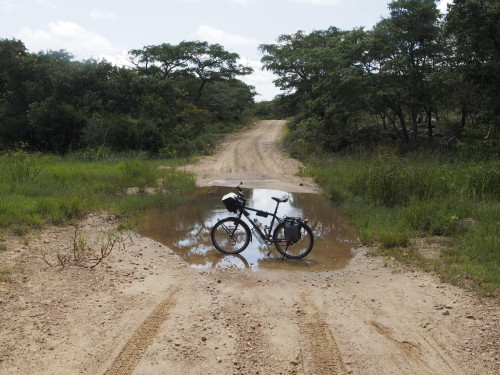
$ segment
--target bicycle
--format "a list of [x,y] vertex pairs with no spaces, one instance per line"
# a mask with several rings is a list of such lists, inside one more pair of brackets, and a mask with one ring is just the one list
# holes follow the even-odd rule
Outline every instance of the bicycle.
[[[309,226],[307,219],[296,217],[278,217],[277,212],[280,204],[288,202],[289,198],[282,198],[272,197],[276,202],[276,207],[273,213],[246,206],[246,200],[241,187],[237,186],[238,194],[230,193],[225,195],[222,200],[228,211],[237,214],[236,218],[232,216],[221,219],[214,226],[211,231],[211,240],[216,249],[226,254],[237,254],[245,250],[254,236],[255,236],[262,245],[269,245],[274,244],[279,253],[284,257],[298,259],[303,258],[311,252],[314,244],[313,232]],[[249,211],[253,211],[259,217],[272,217],[270,224],[263,227],[256,217],[253,221]],[[252,226],[252,230],[241,218],[246,218]]]

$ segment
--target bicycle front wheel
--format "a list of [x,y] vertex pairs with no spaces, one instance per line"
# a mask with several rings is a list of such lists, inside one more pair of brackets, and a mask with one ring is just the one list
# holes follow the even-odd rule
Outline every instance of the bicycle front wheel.
[[285,223],[280,223],[276,228],[273,234],[273,241],[278,251],[285,257],[297,259],[302,258],[309,254],[312,249],[314,244],[314,240],[312,231],[310,227],[304,223],[300,223],[300,238],[297,242],[287,241],[285,237]]
[[229,217],[218,221],[212,229],[211,234],[211,240],[216,249],[226,254],[236,254],[242,252],[248,245],[250,241],[251,235],[249,227],[240,219],[233,217]]

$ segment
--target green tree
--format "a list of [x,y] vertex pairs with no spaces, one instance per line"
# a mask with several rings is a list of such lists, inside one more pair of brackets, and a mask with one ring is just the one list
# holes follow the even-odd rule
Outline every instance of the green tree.
[[391,121],[393,126],[403,143],[412,147],[416,146],[419,126],[423,112],[427,112],[430,118],[432,110],[436,105],[431,95],[431,74],[441,53],[439,13],[434,0],[397,0],[389,3],[390,17],[383,20],[376,25],[371,35],[372,39],[370,52],[372,64],[371,72],[374,96],[374,107],[383,112]]
[[316,65],[315,51],[322,53],[326,48],[326,38],[341,34],[340,30],[334,27],[332,27],[325,31],[316,31],[308,34],[303,31],[299,31],[294,34],[279,36],[275,44],[263,44],[258,47],[264,55],[261,60],[265,69],[271,71],[279,77],[274,82],[282,91],[295,97],[299,100],[307,98],[314,84],[323,73],[320,66]]
[[453,53],[450,57],[450,65],[454,68],[453,73],[457,77],[456,81],[455,92],[460,93],[459,102],[461,117],[460,132],[464,130],[468,117],[473,124],[475,118],[488,125],[484,136],[490,138],[497,134],[500,126],[500,75],[500,2],[493,0],[454,0],[449,9],[446,19],[445,29],[447,36],[451,38]]
[[304,127],[312,127],[307,133],[316,135],[316,139],[321,142],[325,148],[330,150],[337,149],[346,139],[350,137],[357,125],[359,117],[363,114],[365,92],[364,87],[364,67],[360,62],[366,49],[365,41],[367,34],[363,29],[355,29],[351,31],[342,31],[337,28],[333,27],[323,31],[315,31],[309,34],[301,32],[291,35],[284,35],[279,38],[277,45],[265,45],[259,46],[265,55],[262,60],[266,69],[273,71],[279,77],[275,82],[279,87],[288,92],[292,98],[302,105],[307,117],[313,117],[315,121],[304,121]]
[[0,148],[6,148],[11,147],[25,140],[29,132],[26,125],[26,114],[29,104],[23,89],[25,81],[33,78],[33,71],[32,66],[33,62],[24,45],[21,41],[17,40],[0,39]]
[[[131,51],[131,57],[136,63],[135,69],[116,67],[104,60],[75,61],[72,55],[65,50],[29,53],[21,41],[0,39],[0,149],[10,148],[20,144],[34,150],[61,154],[84,147],[106,146],[119,151],[140,150],[158,153],[167,145],[175,152],[166,154],[186,155],[197,151],[208,152],[213,145],[213,140],[206,133],[219,130],[213,124],[215,120],[225,122],[239,122],[244,111],[253,105],[254,89],[235,78],[252,71],[237,62],[238,55],[226,51],[219,45],[210,45],[205,42],[183,42],[176,46],[164,44]],[[206,90],[206,99],[202,94]]]
[[237,122],[242,120],[242,115],[245,110],[253,106],[255,92],[253,87],[247,85],[243,82],[239,80],[225,80],[212,82],[205,87],[203,96],[198,103],[201,107],[207,110],[211,113],[213,118],[217,121],[228,122]]
[[166,43],[159,45],[154,45],[146,46],[141,49],[134,49],[129,52],[129,57],[134,64],[138,72],[147,75],[154,75],[163,80],[172,78],[175,74],[183,72],[188,66],[190,59],[190,49],[188,44],[184,42],[178,45],[173,45]]
[[181,80],[186,78],[186,76],[195,76],[198,80],[197,88],[194,93],[194,101],[196,103],[201,98],[203,90],[207,83],[224,80],[232,80],[239,76],[247,75],[252,73],[252,69],[244,66],[238,63],[239,55],[225,50],[221,45],[198,41],[184,41],[177,45],[164,44],[156,46],[147,46],[140,50],[131,50],[129,54],[137,69],[141,73],[155,76],[163,80]]

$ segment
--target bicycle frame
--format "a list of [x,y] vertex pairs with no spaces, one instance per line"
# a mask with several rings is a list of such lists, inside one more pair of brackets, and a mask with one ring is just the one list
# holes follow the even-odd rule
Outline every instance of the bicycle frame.
[[[241,219],[242,215],[249,221],[254,229],[255,229],[262,239],[268,242],[275,242],[272,238],[272,230],[274,226],[276,220],[279,224],[282,220],[277,216],[277,212],[279,207],[280,202],[277,202],[276,207],[274,213],[269,212],[257,209],[250,207],[246,207],[246,199],[241,197],[243,201],[241,208],[238,211],[238,219],[242,220]],[[263,232],[259,226],[255,224],[254,220],[251,220],[251,214],[247,211],[252,211],[256,213],[256,216],[267,217],[272,215],[272,219],[269,227],[268,228],[268,233]]]
[[[225,254],[237,254],[246,249],[249,243],[255,237],[264,245],[274,244],[280,254],[287,258],[299,259],[309,254],[314,244],[314,238],[312,230],[307,224],[308,220],[296,217],[278,216],[279,204],[288,202],[289,198],[283,198],[271,197],[277,203],[274,212],[270,212],[246,206],[247,201],[241,188],[237,186],[239,193],[226,194],[223,198],[223,202],[229,212],[235,213],[237,217],[231,216],[218,220],[211,231],[211,239],[216,249]],[[252,221],[251,213],[257,216],[266,217],[271,216],[270,226],[266,225],[262,227],[255,217]],[[246,224],[243,215],[251,225]],[[289,220],[289,225],[285,222]]]

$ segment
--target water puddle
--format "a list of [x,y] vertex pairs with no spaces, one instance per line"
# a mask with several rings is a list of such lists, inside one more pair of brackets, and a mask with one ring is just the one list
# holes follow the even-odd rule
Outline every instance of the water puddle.
[[[274,269],[323,271],[344,268],[352,255],[352,248],[356,246],[356,235],[347,225],[346,219],[339,214],[328,200],[316,194],[296,193],[286,193],[282,191],[262,189],[243,189],[248,200],[247,205],[267,211],[274,212],[276,202],[270,198],[290,196],[289,202],[280,204],[278,215],[307,217],[314,234],[315,241],[313,249],[308,256],[299,260],[283,259],[273,246],[260,245],[255,237],[243,252],[237,255],[225,255],[216,250],[210,241],[210,230],[219,219],[233,215],[226,210],[221,201],[222,196],[235,189],[224,187],[208,187],[199,189],[187,204],[173,209],[150,209],[141,216],[139,232],[143,235],[153,239],[169,247],[191,266],[201,268],[229,267],[248,268],[255,270]],[[269,225],[270,220],[259,217],[261,223]]]

